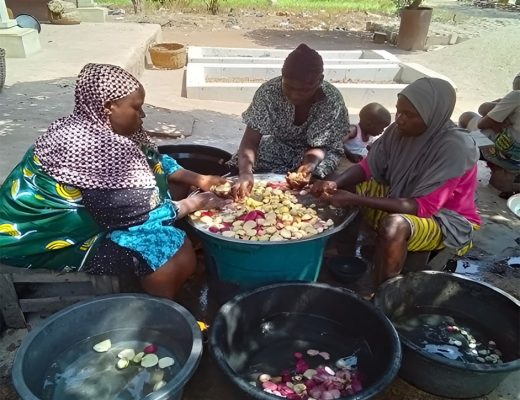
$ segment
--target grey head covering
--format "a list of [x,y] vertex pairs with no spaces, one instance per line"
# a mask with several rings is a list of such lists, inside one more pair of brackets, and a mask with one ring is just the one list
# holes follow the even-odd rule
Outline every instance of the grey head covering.
[[513,81],[513,90],[520,90],[520,71],[515,77]]
[[418,197],[426,195],[440,187],[448,180],[462,175],[474,167],[479,158],[479,153],[474,139],[468,135],[468,131],[457,127],[450,119],[456,102],[456,92],[449,82],[436,78],[422,78],[409,85],[400,92],[399,96],[405,96],[413,105],[427,126],[426,132],[417,137],[407,137],[400,135],[396,123],[391,124],[381,138],[375,142],[368,155],[367,160],[375,180],[390,186],[389,197]]

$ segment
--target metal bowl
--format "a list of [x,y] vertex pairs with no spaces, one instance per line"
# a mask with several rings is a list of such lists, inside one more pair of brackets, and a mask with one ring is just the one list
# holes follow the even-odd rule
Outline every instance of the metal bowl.
[[[220,234],[212,233],[208,230],[207,224],[188,218],[189,224],[196,230],[204,234],[224,241],[245,244],[251,244],[263,246],[279,245],[281,243],[299,243],[327,237],[343,229],[354,219],[357,214],[357,209],[348,209],[332,208],[327,204],[309,194],[299,194],[294,192],[300,203],[307,207],[312,204],[316,204],[316,209],[320,218],[324,220],[332,219],[334,222],[334,226],[318,234],[299,239],[283,241],[256,241],[254,242],[247,240],[232,238],[228,238]],[[255,181],[285,182],[285,175],[268,173],[266,174],[254,174]],[[231,177],[230,180],[234,180],[239,179],[236,177]]]

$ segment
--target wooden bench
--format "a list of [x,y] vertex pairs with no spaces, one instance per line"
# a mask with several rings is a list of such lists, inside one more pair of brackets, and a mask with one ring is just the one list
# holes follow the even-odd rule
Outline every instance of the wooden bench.
[[[26,328],[26,321],[24,313],[40,313],[47,314],[52,313],[77,302],[99,295],[118,293],[120,290],[118,277],[99,275],[91,275],[81,272],[59,272],[42,269],[29,269],[7,266],[0,264],[0,316],[4,321],[5,325],[10,328]],[[33,293],[27,295],[24,286],[30,286]],[[79,290],[71,290],[75,285]],[[38,290],[46,286],[48,290]]]

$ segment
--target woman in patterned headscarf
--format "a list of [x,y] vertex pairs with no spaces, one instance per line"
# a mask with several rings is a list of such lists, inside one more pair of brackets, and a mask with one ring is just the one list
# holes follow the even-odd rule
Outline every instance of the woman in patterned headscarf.
[[[333,205],[340,207],[360,206],[365,210],[364,216],[377,232],[376,252],[374,257],[375,271],[375,280],[377,284],[391,277],[398,275],[403,267],[408,251],[428,251],[439,250],[447,246],[456,249],[462,254],[470,248],[473,233],[481,223],[475,203],[475,193],[477,186],[477,163],[479,156],[475,142],[464,130],[457,128],[450,119],[455,105],[456,97],[455,90],[447,81],[433,78],[422,78],[409,85],[398,95],[396,120],[373,146],[366,159],[346,171],[334,182],[319,181],[313,185],[312,192],[330,200]],[[357,189],[355,194],[344,189],[353,188]]]
[[174,227],[174,221],[195,210],[220,206],[222,202],[209,192],[176,202],[171,201],[168,189],[168,183],[182,183],[208,190],[212,185],[222,183],[222,178],[202,175],[182,169],[172,158],[160,154],[142,129],[144,88],[134,77],[120,67],[101,64],[88,64],[80,71],[75,92],[75,106],[72,114],[53,123],[28,151],[22,161],[11,173],[0,188],[0,262],[19,267],[61,270],[81,270],[95,274],[125,274],[131,272],[140,277],[144,289],[151,294],[171,298],[195,269],[194,251],[184,232]]

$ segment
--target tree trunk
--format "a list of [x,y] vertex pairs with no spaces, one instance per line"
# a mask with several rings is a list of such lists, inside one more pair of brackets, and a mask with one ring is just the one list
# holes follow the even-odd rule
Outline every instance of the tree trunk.
[[142,12],[143,10],[143,0],[132,0],[133,7],[134,9],[134,13],[137,14]]

